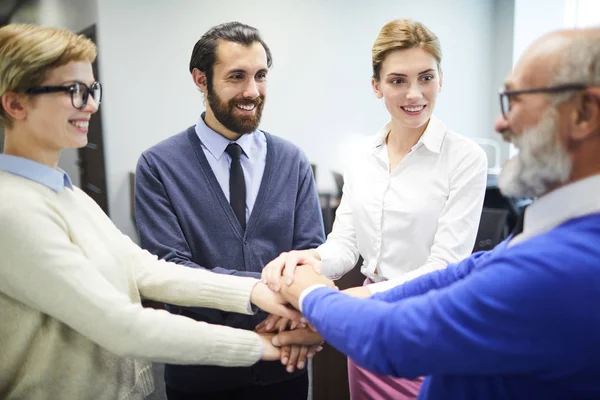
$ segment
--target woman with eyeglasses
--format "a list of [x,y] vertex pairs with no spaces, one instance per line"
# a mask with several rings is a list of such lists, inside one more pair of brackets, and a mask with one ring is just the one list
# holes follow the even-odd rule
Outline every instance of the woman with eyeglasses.
[[211,307],[233,312],[252,314],[251,303],[270,312],[296,318],[300,316],[285,307],[281,298],[255,279],[214,274],[167,263],[142,250],[118,230],[93,200],[72,184],[66,173],[57,167],[61,149],[84,147],[87,143],[88,123],[101,103],[102,87],[93,77],[92,63],[96,56],[96,46],[89,40],[65,30],[14,24],[0,28],[0,122],[5,128],[5,149],[0,161],[0,399],[122,400],[142,399],[153,390],[150,361],[178,364],[207,364],[223,366],[250,366],[260,359],[277,360],[281,354],[271,343],[270,335],[206,324],[160,310],[142,308],[141,298],[185,306]]
[[[421,23],[405,19],[390,22],[382,28],[372,48],[372,87],[377,98],[382,100],[389,113],[390,120],[373,136],[366,139],[352,156],[352,165],[345,173],[343,193],[332,230],[325,243],[316,249],[285,253],[265,267],[262,278],[276,291],[282,275],[291,282],[296,264],[320,262],[320,272],[329,278],[338,279],[355,267],[360,255],[364,260],[360,270],[366,277],[364,287],[348,289],[347,293],[359,297],[366,297],[468,257],[473,249],[480,219],[486,184],[487,162],[485,153],[476,143],[452,131],[433,114],[442,86],[441,47],[437,36]],[[348,364],[351,399],[416,399],[423,379],[415,380],[378,376],[362,368],[349,359]],[[379,334],[373,326],[373,335]],[[362,318],[358,315],[348,318]]]

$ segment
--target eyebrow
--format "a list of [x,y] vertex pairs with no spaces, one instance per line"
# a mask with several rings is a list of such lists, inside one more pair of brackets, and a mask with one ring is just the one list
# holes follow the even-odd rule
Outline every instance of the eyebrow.
[[71,85],[77,83],[85,84],[88,87],[92,85],[97,81],[90,82],[92,83],[88,83],[75,79],[73,80],[68,80],[63,82],[58,86],[62,86]]
[[[246,74],[247,72],[246,70],[237,68],[239,69],[233,69],[228,71],[227,74],[227,75],[235,73],[241,73]],[[263,68],[256,72],[268,72],[268,69]]]
[[[422,75],[428,73],[434,72],[436,71],[432,68],[429,68],[429,69],[419,72],[418,75]],[[406,74],[396,73],[389,73],[388,76],[392,76],[407,77],[407,75]]]

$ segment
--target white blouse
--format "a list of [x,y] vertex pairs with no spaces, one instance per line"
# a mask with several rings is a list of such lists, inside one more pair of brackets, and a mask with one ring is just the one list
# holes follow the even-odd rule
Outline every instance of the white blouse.
[[374,136],[367,137],[351,160],[351,165],[345,172],[343,193],[331,233],[324,244],[316,249],[322,260],[322,273],[333,279],[338,279],[354,267],[360,254],[364,260],[360,272],[376,283],[369,286],[372,293],[383,291],[423,274],[443,268],[468,256],[473,250],[482,209],[487,177],[487,158],[485,152],[474,142],[450,130],[436,117],[432,116],[427,128],[418,142],[390,174],[386,138],[391,128],[389,123]]

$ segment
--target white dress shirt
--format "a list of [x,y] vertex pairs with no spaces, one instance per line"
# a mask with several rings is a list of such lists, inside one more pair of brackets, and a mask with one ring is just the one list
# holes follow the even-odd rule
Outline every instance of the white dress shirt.
[[385,290],[423,274],[445,267],[466,257],[472,252],[480,220],[487,179],[487,158],[485,152],[474,142],[450,130],[433,115],[426,129],[418,142],[398,165],[390,173],[386,138],[390,131],[390,122],[375,135],[365,139],[356,153],[352,155],[352,166],[345,171],[343,194],[331,233],[324,244],[316,249],[322,260],[322,271],[329,278],[338,279],[353,268],[360,254],[364,260],[360,271],[377,284],[368,286],[373,293]]
[[523,232],[512,239],[508,244],[509,247],[525,241],[533,237],[547,232],[561,224],[571,219],[594,213],[600,212],[600,173],[590,177],[580,180],[557,189],[539,198],[525,210]]

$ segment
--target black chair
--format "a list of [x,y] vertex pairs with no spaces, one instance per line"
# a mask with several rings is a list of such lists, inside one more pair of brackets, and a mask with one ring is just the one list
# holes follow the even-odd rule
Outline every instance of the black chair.
[[337,194],[338,199],[341,199],[343,190],[344,180],[343,174],[342,174],[338,172],[332,171],[337,191],[336,196]]
[[509,232],[507,222],[509,214],[508,210],[488,208],[483,208],[475,244],[473,252],[484,251],[491,250],[498,244],[507,237]]

